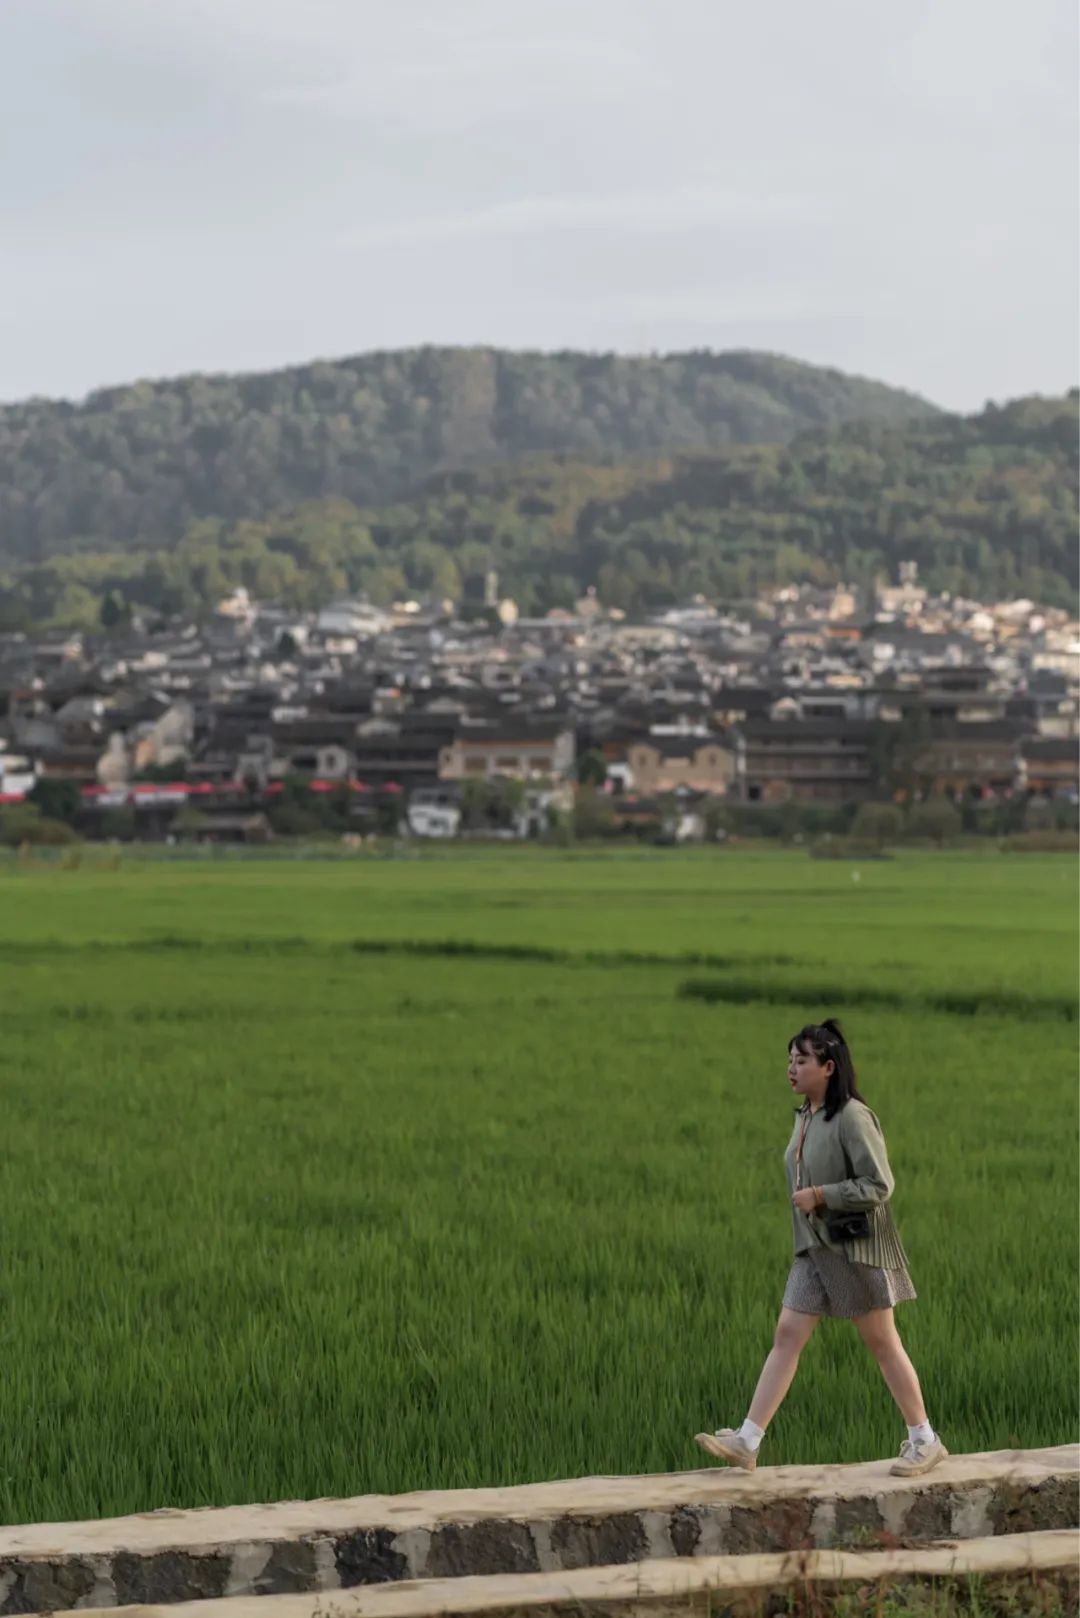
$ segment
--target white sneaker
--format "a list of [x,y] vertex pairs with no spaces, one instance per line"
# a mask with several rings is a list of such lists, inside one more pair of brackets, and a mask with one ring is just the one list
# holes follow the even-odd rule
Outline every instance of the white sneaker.
[[754,1471],[757,1466],[757,1454],[737,1430],[723,1428],[714,1433],[698,1433],[695,1437],[695,1442],[709,1453],[747,1471]]
[[890,1466],[890,1474],[902,1476],[916,1476],[927,1472],[950,1454],[937,1435],[931,1441],[906,1439],[901,1446],[899,1459]]

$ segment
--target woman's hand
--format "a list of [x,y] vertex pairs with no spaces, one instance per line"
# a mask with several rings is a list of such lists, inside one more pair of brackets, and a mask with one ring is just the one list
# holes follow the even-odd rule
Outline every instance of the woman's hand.
[[817,1207],[823,1205],[824,1200],[820,1195],[819,1188],[812,1187],[796,1191],[792,1197],[792,1202],[799,1210],[808,1215],[815,1211]]

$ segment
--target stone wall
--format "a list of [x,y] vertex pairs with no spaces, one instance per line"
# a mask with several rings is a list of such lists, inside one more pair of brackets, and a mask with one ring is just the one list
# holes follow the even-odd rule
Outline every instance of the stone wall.
[[897,1547],[1078,1527],[1080,1445],[1045,1449],[950,1457],[922,1479],[893,1478],[885,1461],[853,1466],[762,1467],[751,1474],[720,1466],[676,1474],[589,1478],[498,1489],[442,1491],[182,1511],[171,1509],[98,1522],[0,1528],[0,1615],[332,1591],[415,1580],[566,1572],[594,1567],[854,1547]]

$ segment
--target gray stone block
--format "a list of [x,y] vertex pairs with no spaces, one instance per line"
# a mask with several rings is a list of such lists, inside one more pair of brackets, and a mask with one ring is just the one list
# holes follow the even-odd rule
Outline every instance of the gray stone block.
[[679,1506],[672,1512],[669,1523],[669,1534],[671,1542],[677,1556],[692,1556],[701,1539],[702,1525],[699,1509],[693,1506]]
[[169,1603],[217,1598],[224,1595],[229,1578],[231,1562],[230,1556],[215,1552],[203,1554],[175,1550],[148,1556],[119,1551],[113,1560],[113,1579],[118,1605]]
[[394,1548],[395,1533],[386,1527],[361,1530],[335,1538],[333,1545],[335,1562],[342,1588],[400,1580],[408,1577],[410,1572],[406,1557]]
[[948,1538],[952,1535],[953,1505],[951,1491],[942,1488],[919,1491],[906,1511],[903,1521],[904,1532],[907,1537],[927,1540]]
[[616,1513],[603,1517],[561,1517],[551,1527],[551,1545],[562,1569],[573,1569],[599,1565],[611,1565],[643,1560],[649,1554],[646,1535],[637,1513]]
[[450,1524],[435,1528],[432,1532],[424,1576],[432,1577],[480,1574],[540,1572],[540,1563],[532,1534],[526,1524],[505,1519],[493,1519],[467,1524]]
[[74,1557],[66,1561],[11,1561],[5,1569],[5,1591],[0,1604],[0,1614],[16,1614],[63,1610],[71,1608],[90,1597],[97,1582],[95,1568],[87,1561]]
[[317,1545],[312,1542],[281,1542],[273,1546],[264,1567],[252,1583],[252,1594],[282,1594],[314,1591],[320,1588]]
[[811,1525],[815,1502],[809,1499],[765,1500],[760,1507],[733,1506],[724,1550],[731,1554],[809,1548],[814,1543]]
[[880,1506],[873,1496],[848,1498],[838,1498],[835,1503],[835,1541],[840,1546],[852,1537],[865,1539],[869,1536],[879,1536],[885,1525]]
[[1080,1522],[1080,1497],[1077,1480],[1059,1477],[1048,1479],[1041,1484],[1015,1483],[1008,1479],[1002,1479],[995,1488],[989,1510],[993,1534],[1011,1534],[1063,1526],[1077,1526]]

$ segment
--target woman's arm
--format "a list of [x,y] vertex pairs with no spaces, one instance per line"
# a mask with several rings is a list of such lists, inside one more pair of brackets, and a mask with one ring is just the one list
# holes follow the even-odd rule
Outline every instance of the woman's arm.
[[858,1211],[884,1202],[891,1196],[895,1182],[888,1160],[883,1133],[876,1119],[868,1108],[849,1102],[842,1111],[840,1120],[841,1138],[846,1147],[854,1177],[820,1187],[826,1207],[834,1211]]

